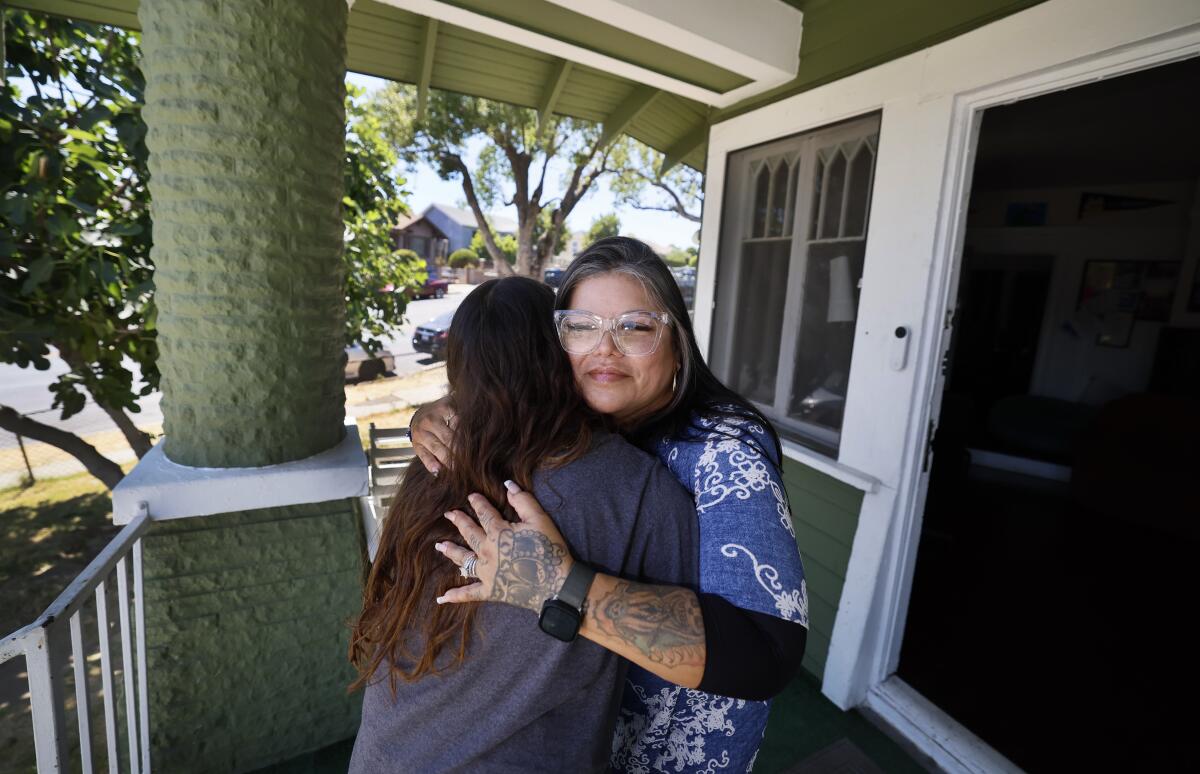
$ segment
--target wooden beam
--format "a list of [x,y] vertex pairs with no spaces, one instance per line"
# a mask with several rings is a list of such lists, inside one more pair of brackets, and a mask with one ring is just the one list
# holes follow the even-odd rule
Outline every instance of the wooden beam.
[[438,20],[433,18],[427,18],[422,47],[422,53],[420,77],[417,83],[417,96],[418,100],[417,115],[418,123],[424,119],[432,74],[438,26]]
[[619,136],[653,101],[660,92],[655,88],[647,86],[639,86],[604,119],[601,137],[597,147],[604,148]]
[[660,176],[665,174],[707,141],[709,129],[709,123],[706,118],[670,146],[664,153],[664,158],[659,170]]
[[538,136],[540,137],[552,114],[572,70],[572,61],[560,59],[547,83],[539,108],[538,127]]

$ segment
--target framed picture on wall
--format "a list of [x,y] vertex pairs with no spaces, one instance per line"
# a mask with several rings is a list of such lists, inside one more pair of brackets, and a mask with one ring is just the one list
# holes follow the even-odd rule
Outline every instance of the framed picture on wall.
[[1144,264],[1141,279],[1141,296],[1136,316],[1138,320],[1169,322],[1179,279],[1182,262],[1156,261]]
[[1169,320],[1178,282],[1181,262],[1163,261],[1103,261],[1086,261],[1077,309],[1093,317],[1098,325],[1096,345],[1118,347],[1128,347],[1135,321],[1165,322]]

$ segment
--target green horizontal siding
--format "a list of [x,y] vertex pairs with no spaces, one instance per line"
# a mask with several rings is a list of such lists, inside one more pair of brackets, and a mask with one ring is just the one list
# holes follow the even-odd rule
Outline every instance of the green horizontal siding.
[[356,675],[347,660],[348,622],[359,610],[365,561],[359,516],[352,499],[159,522],[143,539],[144,579],[152,754],[156,770],[176,772],[246,772],[355,735],[362,697],[344,693]]
[[793,460],[785,460],[783,471],[784,484],[788,494],[797,541],[804,564],[809,602],[810,629],[803,665],[805,669],[820,679],[823,675],[860,511],[863,492]]

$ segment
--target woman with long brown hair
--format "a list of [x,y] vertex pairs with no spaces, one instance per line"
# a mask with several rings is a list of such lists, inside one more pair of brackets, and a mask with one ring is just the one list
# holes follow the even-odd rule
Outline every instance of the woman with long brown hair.
[[[553,319],[554,292],[537,281],[515,277],[483,283],[463,301],[453,319],[448,340],[447,367],[454,424],[473,442],[454,446],[452,465],[438,475],[412,464],[395,493],[364,593],[363,609],[353,628],[349,656],[360,675],[351,690],[365,686],[362,719],[351,762],[350,772],[474,770],[500,771],[603,770],[607,764],[625,660],[589,641],[574,638],[595,570],[655,583],[696,584],[698,534],[692,501],[662,464],[606,429],[606,420],[588,408],[575,388],[570,364],[558,341]],[[510,582],[492,589],[493,598],[509,605],[438,605],[441,595],[473,577],[478,556],[460,556],[462,570],[437,554],[463,550],[452,544],[469,504],[483,527],[504,549],[494,561],[508,564]],[[555,520],[569,547],[569,554],[532,524],[518,521],[514,505],[535,497]],[[487,501],[509,503],[501,515]],[[669,639],[672,623],[666,620],[661,635]]]

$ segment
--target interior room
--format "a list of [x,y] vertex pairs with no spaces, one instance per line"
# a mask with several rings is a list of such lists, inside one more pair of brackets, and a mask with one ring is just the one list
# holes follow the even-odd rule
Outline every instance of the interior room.
[[1197,687],[1190,638],[1197,583],[1192,570],[1200,543],[1200,500],[1193,481],[1200,453],[1200,188],[1200,59],[1192,59],[990,109],[983,116],[969,202],[951,349],[943,366],[945,379],[899,676],[1021,768],[1028,770],[1198,770],[1200,751],[1191,740],[1186,698]]

